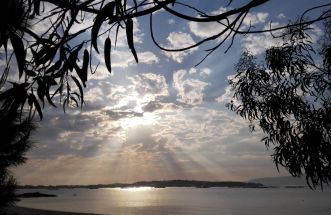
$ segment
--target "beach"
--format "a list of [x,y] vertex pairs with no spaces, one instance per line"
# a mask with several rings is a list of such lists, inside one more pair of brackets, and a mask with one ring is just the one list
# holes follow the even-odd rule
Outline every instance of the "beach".
[[99,214],[83,213],[65,212],[60,211],[56,211],[44,210],[36,209],[21,207],[13,207],[8,210],[8,215],[16,215],[14,214],[21,215],[97,215]]

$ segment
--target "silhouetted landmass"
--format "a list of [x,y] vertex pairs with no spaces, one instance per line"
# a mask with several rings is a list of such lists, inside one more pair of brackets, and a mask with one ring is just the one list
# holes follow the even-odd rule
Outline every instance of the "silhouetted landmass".
[[264,184],[259,183],[249,182],[222,181],[205,181],[183,180],[168,180],[164,181],[143,181],[132,183],[117,183],[109,184],[87,185],[66,185],[46,186],[40,185],[36,186],[30,185],[19,186],[19,188],[24,189],[55,189],[86,188],[91,189],[106,188],[118,188],[141,187],[153,187],[157,188],[176,187],[192,187],[201,188],[220,187],[243,188],[265,188]]
[[305,188],[305,186],[285,186],[285,188],[289,188],[296,189]]
[[22,198],[30,198],[45,197],[56,197],[56,195],[50,194],[46,194],[38,192],[33,192],[29,193],[25,193],[17,195],[17,197]]

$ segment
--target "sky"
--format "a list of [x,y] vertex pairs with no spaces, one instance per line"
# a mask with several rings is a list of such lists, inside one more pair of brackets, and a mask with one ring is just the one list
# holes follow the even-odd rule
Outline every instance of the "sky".
[[[211,55],[199,66],[194,67],[206,54],[205,49],[216,44],[219,40],[208,43],[200,47],[183,52],[162,52],[152,42],[149,29],[149,16],[134,20],[134,40],[140,63],[136,64],[132,55],[126,44],[125,32],[120,32],[116,48],[112,50],[112,75],[108,71],[103,63],[103,54],[95,55],[95,65],[99,59],[101,64],[95,74],[89,74],[87,86],[84,90],[86,105],[81,109],[70,109],[64,114],[62,108],[44,107],[44,118],[39,124],[37,132],[33,135],[34,147],[27,155],[28,162],[12,170],[20,184],[42,185],[59,184],[104,184],[118,182],[131,182],[145,180],[187,179],[194,180],[227,180],[244,181],[254,178],[287,175],[285,169],[278,172],[271,158],[272,146],[268,151],[261,140],[263,134],[258,130],[252,134],[248,128],[249,123],[229,110],[224,105],[232,99],[232,92],[227,81],[235,74],[235,65],[243,51],[247,49],[261,57],[265,49],[279,43],[269,34],[253,34],[235,38],[234,44],[228,52],[224,53],[229,43],[227,43]],[[153,26],[157,41],[165,47],[171,48],[187,46],[223,30],[220,24],[200,24],[184,21],[168,14],[164,10],[154,14]],[[241,28],[247,28],[250,23],[257,29],[269,28],[271,20],[273,26],[280,26],[296,18],[305,10],[316,4],[330,3],[324,0],[315,1],[305,0],[273,0],[251,11]],[[226,8],[227,1],[208,0],[202,1],[183,1],[189,3],[210,14],[223,12],[242,4],[247,1],[234,0],[232,5]],[[322,34],[321,29],[316,25],[312,32],[313,40],[317,41]],[[88,15],[82,25],[90,25],[94,22]],[[102,36],[97,40],[101,50],[106,37]],[[42,32],[48,23],[44,23],[34,30]],[[78,26],[72,31],[77,31],[82,26]],[[311,13],[311,17],[317,14]]]

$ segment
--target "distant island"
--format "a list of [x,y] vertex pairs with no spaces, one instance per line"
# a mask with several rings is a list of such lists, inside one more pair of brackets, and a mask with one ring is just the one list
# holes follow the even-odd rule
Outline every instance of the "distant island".
[[57,197],[56,195],[50,194],[46,194],[38,192],[33,192],[29,193],[25,193],[16,195],[16,197],[21,198],[31,198],[46,197]]
[[260,183],[265,185],[266,186],[270,187],[271,186],[276,187],[295,188],[303,188],[308,186],[304,176],[301,177],[301,178],[290,176],[280,176],[278,177],[272,177],[258,178],[247,181],[249,182],[256,183]]
[[119,188],[142,187],[152,187],[156,188],[177,187],[189,187],[204,188],[219,187],[242,188],[265,188],[264,184],[252,182],[246,182],[224,181],[207,181],[185,180],[165,180],[163,181],[143,181],[132,183],[116,183],[108,184],[86,185],[51,185],[47,186],[41,185],[33,186],[35,185],[22,185],[18,187],[21,189],[61,189],[84,188],[93,189],[104,188]]

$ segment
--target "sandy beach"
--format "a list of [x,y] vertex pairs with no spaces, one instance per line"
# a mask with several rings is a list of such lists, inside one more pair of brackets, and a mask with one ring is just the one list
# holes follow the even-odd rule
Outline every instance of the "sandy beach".
[[8,215],[96,215],[98,214],[84,213],[80,213],[66,212],[56,211],[42,210],[29,208],[19,207],[13,207],[8,210]]

